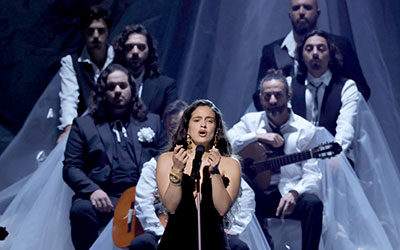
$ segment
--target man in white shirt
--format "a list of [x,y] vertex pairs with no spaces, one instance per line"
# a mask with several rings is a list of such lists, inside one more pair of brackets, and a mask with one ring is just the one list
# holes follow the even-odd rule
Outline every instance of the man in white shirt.
[[[281,167],[279,172],[272,174],[270,185],[266,183],[269,172],[263,171],[253,177],[246,165],[243,171],[247,175],[256,195],[256,215],[271,246],[273,246],[267,228],[266,218],[273,217],[288,218],[302,221],[302,249],[318,249],[322,226],[322,217],[323,205],[317,195],[320,189],[321,173],[319,167],[320,162],[312,159],[302,163],[292,164]],[[228,131],[228,136],[235,152],[239,152],[251,143],[257,141],[267,144],[278,150],[282,148],[285,154],[295,153],[309,149],[317,144],[316,137],[316,128],[310,123],[301,117],[293,113],[288,107],[288,103],[292,95],[282,71],[270,70],[262,80],[260,86],[260,99],[265,111],[249,113],[243,116],[240,121]]]
[[73,119],[81,115],[86,111],[91,91],[93,89],[102,70],[106,68],[112,61],[114,57],[114,52],[113,47],[108,45],[107,42],[110,32],[111,21],[106,10],[97,6],[93,6],[82,14],[80,18],[80,23],[82,34],[86,43],[86,46],[80,55],[76,54],[67,55],[60,60],[62,66],[60,70],[61,84],[61,90],[59,94],[60,100],[60,125],[57,127],[64,132],[58,137],[57,144],[70,131]]
[[320,31],[313,31],[306,36],[304,41],[300,46],[298,51],[299,65],[299,73],[292,79],[291,87],[294,94],[291,102],[294,112],[310,121],[315,125],[324,127],[334,136],[336,140],[347,154],[351,153],[349,149],[355,134],[355,128],[354,124],[358,113],[358,102],[360,97],[356,84],[353,80],[342,77],[341,70],[341,54],[326,32]]

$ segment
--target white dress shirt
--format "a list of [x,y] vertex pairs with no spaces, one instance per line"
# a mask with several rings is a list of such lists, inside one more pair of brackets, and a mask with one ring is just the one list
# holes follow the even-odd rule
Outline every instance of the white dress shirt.
[[[353,140],[355,132],[354,124],[358,113],[358,103],[360,96],[360,94],[354,81],[348,78],[343,87],[341,93],[341,101],[342,105],[337,120],[335,140],[341,145],[344,151],[348,150]],[[306,88],[305,94],[306,110],[306,116],[307,120],[312,121],[314,105],[314,98],[315,92],[314,87],[311,86],[310,82],[314,84],[323,83],[318,91],[318,101],[319,105],[318,110],[320,114],[323,99],[326,87],[329,85],[332,78],[332,72],[329,70],[320,77],[316,78],[308,74],[305,82]],[[288,81],[289,85],[291,85],[291,81]]]
[[291,30],[284,39],[281,45],[281,48],[287,50],[289,56],[294,59],[294,74],[298,73],[297,72],[299,63],[298,62],[296,59],[296,50],[297,46],[296,42],[294,38],[293,30]]
[[295,41],[294,38],[293,30],[291,30],[284,39],[281,45],[282,50],[283,49],[286,48],[290,57],[295,58],[296,56],[296,48],[297,46]]
[[136,186],[136,191],[135,204],[136,216],[139,220],[142,226],[145,231],[151,231],[155,233],[160,237],[164,232],[164,228],[159,219],[156,213],[154,205],[155,198],[154,194],[157,190],[156,176],[156,172],[157,162],[153,157],[149,162],[144,163],[140,177]]
[[[321,174],[319,167],[319,161],[315,159],[311,159],[303,162],[292,164],[281,167],[281,173],[272,175],[271,180],[272,185],[277,185],[282,196],[291,190],[295,190],[300,194],[308,192],[317,194],[320,186]],[[284,150],[285,154],[295,153],[310,149],[317,144],[314,137],[316,129],[312,124],[301,117],[291,112],[289,120],[279,128],[283,135],[285,142]],[[268,123],[268,119],[265,111],[245,114],[238,123],[233,126],[227,133],[230,141],[235,152],[239,152],[252,142],[256,141],[256,133],[266,133],[272,131]]]
[[[79,91],[79,87],[77,78],[75,70],[73,64],[71,55],[67,55],[61,59],[61,63],[62,67],[60,69],[59,74],[61,78],[61,89],[59,93],[60,101],[60,124],[58,128],[63,131],[65,127],[72,124],[73,119],[77,117],[78,113]],[[94,81],[96,85],[97,80],[102,70],[104,70],[112,61],[114,57],[114,51],[112,46],[108,46],[107,54],[107,58],[105,63],[102,69],[100,69],[91,61],[86,46],[81,55],[78,59],[78,62],[87,62],[92,66],[94,74]]]

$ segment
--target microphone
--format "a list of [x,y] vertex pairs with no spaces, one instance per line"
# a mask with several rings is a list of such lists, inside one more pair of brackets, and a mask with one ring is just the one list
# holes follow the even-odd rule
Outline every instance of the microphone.
[[205,148],[203,145],[198,145],[196,148],[195,158],[193,160],[192,164],[192,168],[191,177],[198,180],[200,179],[200,175],[199,172],[202,161],[202,155],[204,154]]

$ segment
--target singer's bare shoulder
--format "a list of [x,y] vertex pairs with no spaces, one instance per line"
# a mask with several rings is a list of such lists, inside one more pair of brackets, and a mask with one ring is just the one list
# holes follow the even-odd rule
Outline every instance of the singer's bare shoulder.
[[172,160],[173,152],[169,151],[170,152],[165,152],[160,155],[157,161],[157,166],[162,165],[164,165],[166,163],[172,163]]
[[240,172],[240,165],[239,161],[235,158],[227,156],[222,156],[221,159],[219,166],[220,169],[222,174],[226,171],[232,172],[230,171],[232,171],[241,173]]
[[159,159],[164,158],[169,158],[167,157],[172,158],[173,152],[174,151],[170,151],[162,153],[159,157]]
[[164,193],[169,182],[168,176],[172,165],[172,153],[174,152],[166,152],[162,154],[161,154],[157,161],[156,176],[157,184],[159,188],[161,196],[165,194]]

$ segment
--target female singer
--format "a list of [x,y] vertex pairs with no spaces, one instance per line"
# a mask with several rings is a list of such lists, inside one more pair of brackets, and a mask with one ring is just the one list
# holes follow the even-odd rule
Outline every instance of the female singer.
[[[159,245],[158,249],[198,249],[198,223],[197,211],[199,207],[196,197],[200,193],[201,228],[201,249],[229,249],[224,231],[223,217],[228,211],[235,200],[240,186],[241,171],[239,162],[231,156],[231,146],[226,136],[224,124],[221,113],[217,107],[209,100],[198,100],[191,104],[184,112],[178,127],[172,139],[170,150],[159,157],[156,176],[161,198],[169,213],[169,219],[166,229]],[[200,145],[204,146],[205,151],[201,158],[200,173],[200,185],[195,186],[195,180],[192,176],[192,164],[195,157],[196,149]],[[200,186],[200,191],[195,189]]]

